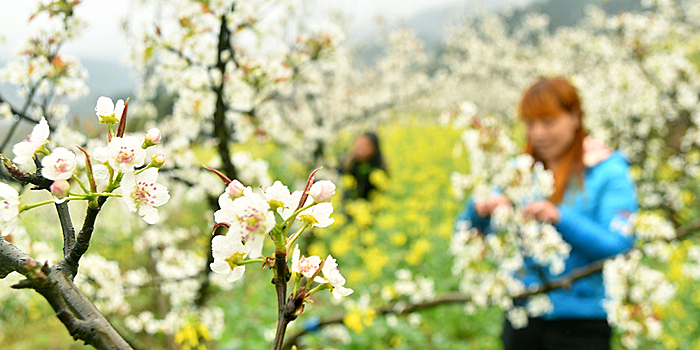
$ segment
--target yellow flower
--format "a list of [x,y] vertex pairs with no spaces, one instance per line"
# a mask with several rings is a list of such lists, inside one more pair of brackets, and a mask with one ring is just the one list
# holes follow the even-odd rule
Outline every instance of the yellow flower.
[[320,241],[315,241],[309,245],[307,249],[310,256],[312,255],[321,256],[326,256],[327,254],[327,250],[324,243]]
[[389,178],[387,174],[383,170],[379,169],[372,171],[372,173],[370,173],[369,179],[372,184],[376,187],[381,190],[386,190],[389,186]]
[[396,232],[391,235],[389,239],[391,244],[395,246],[402,246],[406,243],[407,239],[406,235],[404,233],[400,232]]
[[361,236],[361,242],[366,245],[368,246],[373,245],[376,243],[377,237],[376,233],[375,233],[371,231],[365,231]]
[[346,254],[352,247],[352,243],[350,240],[341,237],[341,238],[333,240],[331,243],[330,247],[332,254],[338,256],[342,256]]
[[349,328],[355,332],[359,334],[363,332],[364,328],[362,324],[362,320],[361,316],[357,310],[354,310],[347,313],[343,316],[343,323]]
[[347,189],[352,189],[356,188],[357,184],[357,183],[356,179],[351,175],[347,174],[340,177],[340,184],[342,188]]
[[372,326],[374,318],[376,317],[376,311],[372,308],[367,308],[363,309],[356,307],[351,307],[348,312],[344,315],[343,319],[343,323],[349,328],[355,332],[359,334],[363,332],[364,328]]
[[365,279],[366,274],[363,270],[359,269],[352,269],[348,274],[348,284],[355,285],[359,282]]
[[371,247],[366,250],[362,256],[363,261],[366,269],[373,277],[379,277],[383,268],[388,264],[389,258],[386,254],[385,250],[377,247]]
[[422,263],[424,258],[425,253],[430,250],[431,246],[430,242],[425,239],[420,239],[414,243],[411,248],[405,260],[412,266],[416,266]]

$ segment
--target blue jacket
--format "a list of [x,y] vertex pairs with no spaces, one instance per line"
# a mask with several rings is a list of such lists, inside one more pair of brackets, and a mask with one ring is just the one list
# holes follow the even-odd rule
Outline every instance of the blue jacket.
[[[627,220],[630,214],[637,212],[638,208],[635,185],[630,175],[628,162],[620,152],[614,152],[610,157],[592,167],[586,169],[584,173],[584,187],[579,189],[571,188],[566,191],[562,204],[558,206],[562,217],[555,227],[572,249],[565,263],[565,271],[556,277],[549,274],[549,268],[539,268],[532,259],[525,259],[525,273],[521,278],[527,286],[543,285],[536,268],[545,274],[548,280],[563,276],[575,269],[604,258],[611,257],[632,248],[634,238],[612,229],[610,224],[615,220]],[[547,319],[606,319],[606,313],[602,306],[605,296],[602,273],[599,272],[574,281],[569,289],[561,288],[550,291],[548,294],[553,304],[553,311],[543,316]],[[490,218],[483,218],[477,215],[474,209],[473,200],[469,202],[458,218],[459,221],[469,221],[482,232],[489,232]]]

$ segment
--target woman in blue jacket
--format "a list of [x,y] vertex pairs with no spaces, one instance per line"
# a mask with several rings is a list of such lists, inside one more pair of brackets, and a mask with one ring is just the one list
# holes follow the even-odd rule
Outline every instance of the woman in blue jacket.
[[[527,144],[525,151],[553,172],[555,192],[549,199],[526,204],[524,212],[539,221],[552,223],[572,249],[561,276],[595,261],[622,253],[632,247],[632,238],[614,229],[615,224],[625,220],[638,209],[635,187],[630,175],[628,162],[620,152],[614,152],[601,143],[588,137],[583,126],[583,113],[577,90],[564,78],[541,78],[526,91],[519,107],[520,117],[526,122]],[[515,330],[506,319],[502,336],[505,350],[546,349],[610,349],[610,330],[602,303],[605,297],[602,274],[599,272],[573,282],[570,288],[561,288],[548,292],[554,310],[540,318],[531,318],[527,327]],[[497,206],[510,204],[504,196],[495,194],[487,200],[470,202],[458,220],[468,220],[483,233],[489,230],[490,215]],[[528,260],[522,279],[526,285],[543,284],[543,279],[552,279],[557,277],[549,274],[548,269],[540,267]]]

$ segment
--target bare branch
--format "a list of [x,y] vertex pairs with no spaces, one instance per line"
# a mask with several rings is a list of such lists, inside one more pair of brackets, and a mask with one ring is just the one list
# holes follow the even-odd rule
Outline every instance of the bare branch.
[[72,223],[70,215],[68,203],[64,202],[62,203],[57,203],[55,204],[61,225],[63,234],[64,242],[63,250],[64,256],[67,256],[70,250],[73,246],[75,242],[75,230]]
[[71,246],[69,251],[61,261],[57,264],[59,269],[64,270],[71,280],[74,279],[78,271],[79,260],[88,249],[91,237],[94,230],[95,220],[107,198],[108,197],[99,197],[97,200],[97,207],[95,208],[88,206],[83,225],[76,239],[75,243]]
[[129,345],[116,331],[95,306],[91,303],[56,265],[50,267],[46,264],[41,264],[12,244],[0,237],[0,279],[5,277],[14,270],[27,278],[12,287],[17,289],[28,288],[33,289],[44,297],[55,311],[56,315],[65,326],[74,339],[80,340],[99,349],[132,349]]

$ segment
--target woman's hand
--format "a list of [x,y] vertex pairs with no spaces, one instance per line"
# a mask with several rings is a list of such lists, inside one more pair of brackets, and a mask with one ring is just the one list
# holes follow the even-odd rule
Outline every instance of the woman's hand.
[[496,208],[503,205],[508,206],[512,206],[509,200],[503,195],[495,195],[485,200],[479,200],[475,202],[474,207],[477,214],[481,217],[487,217],[491,215]]
[[549,201],[538,201],[528,204],[523,210],[523,214],[526,216],[532,217],[541,222],[549,222],[553,224],[557,224],[561,218],[561,214],[555,205]]

